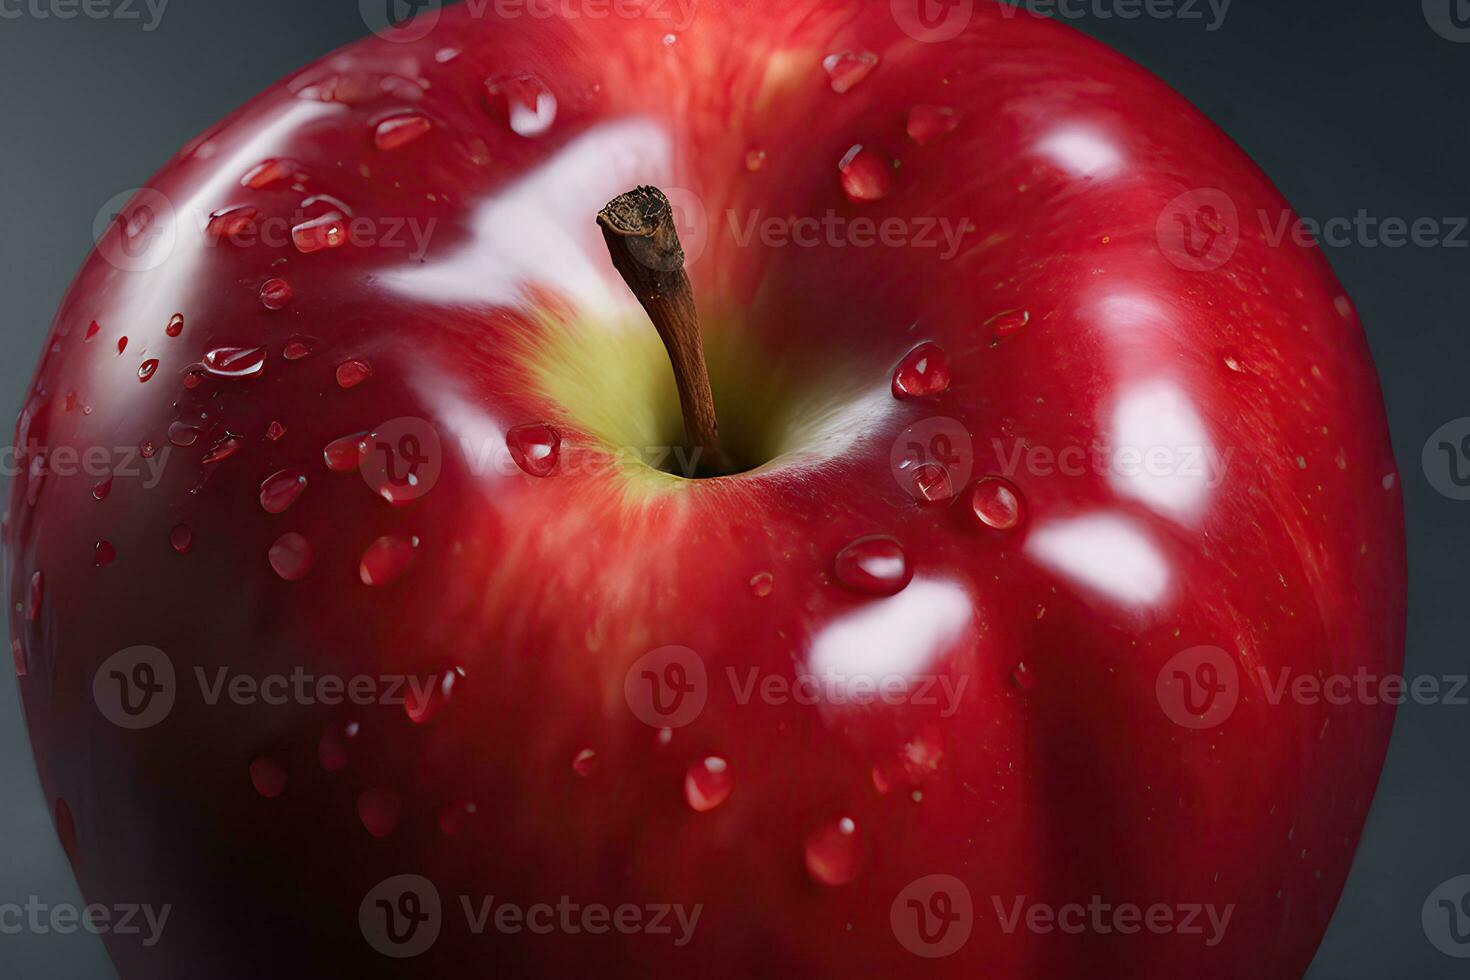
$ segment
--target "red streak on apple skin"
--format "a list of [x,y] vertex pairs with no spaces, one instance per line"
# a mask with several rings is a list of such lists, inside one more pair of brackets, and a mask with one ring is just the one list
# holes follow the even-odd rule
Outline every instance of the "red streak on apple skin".
[[[106,937],[119,976],[700,977],[702,980],[1095,976],[1108,963],[1133,980],[1295,980],[1306,971],[1349,869],[1394,712],[1385,704],[1272,703],[1260,673],[1297,677],[1401,672],[1405,582],[1399,486],[1375,376],[1351,303],[1318,251],[1203,218],[1192,189],[1219,190],[1245,220],[1287,205],[1240,150],[1161,82],[1068,28],[979,3],[962,38],[919,43],[890,4],[789,0],[703,5],[673,46],[645,19],[472,17],[470,5],[446,5],[426,37],[368,40],[270,89],[149,182],[175,204],[234,211],[228,241],[185,220],[164,264],[120,271],[110,229],[62,302],[26,405],[4,551],[18,682],[43,787],[88,902],[183,901],[155,948]],[[616,341],[595,210],[629,186],[659,180],[681,225],[724,438],[793,452],[755,472],[685,484],[616,460],[671,447],[636,378],[669,379]],[[417,726],[400,701],[239,706],[187,696],[195,672],[425,678],[455,663],[471,681]],[[446,926],[461,896],[704,909],[688,944],[648,933],[475,936]],[[1104,900],[1234,909],[1213,947],[1196,934],[1004,933],[993,920],[1019,898],[1053,907]],[[419,498],[391,506],[354,447],[335,476],[320,454],[334,440],[406,419],[439,435],[439,477]],[[97,709],[91,673],[112,652],[152,643],[172,658],[181,691],[165,721],[143,732],[115,728]],[[390,961],[362,940],[360,906],[371,887],[413,872],[434,883],[447,923],[420,959]],[[1162,706],[1160,676],[1203,677],[1175,658],[1214,646],[1236,667],[1239,699],[1225,723],[1192,730]],[[904,945],[902,894],[939,913],[937,874],[967,890],[973,928],[950,955],[927,959]],[[704,698],[682,726],[648,726],[628,702],[628,670],[652,650],[685,649],[660,689]],[[48,464],[58,447],[148,446],[102,501]],[[899,692],[895,703],[814,701],[791,687],[816,657]],[[901,545],[908,578],[844,585],[838,555],[867,536]],[[890,396],[894,367],[920,342],[948,355],[949,385],[925,396]],[[842,216],[810,246],[736,239],[752,217]],[[530,478],[505,435],[530,424],[559,434],[555,472]],[[1185,442],[1205,475],[1129,472],[1123,452]],[[504,92],[488,102],[487,77],[536,77],[547,87],[512,130]],[[718,757],[734,788],[700,812],[685,794],[690,767]],[[376,124],[412,111],[434,121],[431,132],[386,150]],[[835,94],[824,58],[873,52],[878,67]],[[246,776],[263,754],[290,770],[286,791],[263,799]],[[311,488],[270,514],[262,481],[300,471]],[[916,500],[908,481],[923,463],[943,465],[950,494]],[[260,284],[288,279],[295,300],[271,313]],[[331,194],[372,228],[301,203]],[[168,441],[171,424],[204,426],[193,445]],[[269,555],[285,534],[311,546],[309,575],[295,546]],[[93,565],[96,542],[115,545],[117,561]]]

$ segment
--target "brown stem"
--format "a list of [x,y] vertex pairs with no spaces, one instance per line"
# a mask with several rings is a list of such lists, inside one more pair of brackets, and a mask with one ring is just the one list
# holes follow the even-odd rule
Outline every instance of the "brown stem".
[[685,256],[675,228],[670,202],[658,188],[642,185],[610,201],[597,216],[614,265],[652,321],[670,356],[680,400],[687,441],[700,451],[700,475],[719,475],[734,470],[720,444],[715,406],[704,355],[692,287],[684,268]]

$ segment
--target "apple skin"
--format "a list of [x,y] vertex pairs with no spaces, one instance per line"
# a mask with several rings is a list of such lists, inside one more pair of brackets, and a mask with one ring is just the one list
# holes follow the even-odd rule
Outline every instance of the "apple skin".
[[[104,238],[63,301],[18,427],[22,474],[11,485],[5,562],[26,716],[43,787],[88,902],[172,905],[161,943],[106,937],[122,977],[306,975],[607,977],[1300,977],[1314,953],[1344,882],[1388,745],[1392,705],[1268,698],[1262,676],[1390,675],[1401,668],[1406,595],[1401,503],[1376,378],[1357,318],[1319,250],[1269,242],[1253,216],[1290,214],[1277,192],[1227,137],[1152,76],[1074,31],[982,3],[958,38],[919,44],[880,3],[706,2],[670,45],[658,18],[495,21],[452,7],[420,41],[363,40],[261,95],[171,159],[136,201]],[[704,247],[686,237],[724,433],[758,469],[725,479],[686,481],[611,460],[615,447],[668,445],[680,432],[663,352],[609,264],[593,216],[606,200],[642,182],[704,207]],[[970,485],[1001,470],[993,444],[1060,450],[1184,432],[1231,456],[1218,485],[1017,469],[1023,519],[1006,531],[976,520]],[[463,675],[435,715],[416,724],[400,706],[207,703],[196,680],[232,674]],[[703,906],[692,942],[656,934],[468,934],[459,898]],[[845,705],[738,699],[727,674],[788,679],[818,659],[922,669],[964,689],[957,702]],[[934,248],[740,245],[735,225],[760,214],[970,220],[978,227],[951,260]],[[425,419],[442,442],[437,480],[420,498],[393,507],[353,473],[328,472],[323,446],[397,418]],[[1004,930],[995,905],[1083,903],[1233,907],[1225,933]],[[211,241],[197,216],[240,205],[282,222],[321,193],[377,224],[377,238],[305,254],[291,245]],[[114,727],[92,698],[94,674],[115,652],[141,643],[166,651],[180,678],[173,712],[142,731]],[[396,874],[424,875],[444,898],[443,934],[416,959],[381,957],[359,931],[359,903]],[[693,649],[708,672],[707,704],[666,738],[630,711],[623,682],[638,659],[668,644]],[[1199,645],[1223,648],[1239,670],[1238,705],[1220,725],[1195,731],[1170,720],[1155,686],[1172,659]],[[892,905],[916,879],[956,876],[974,901],[973,934],[952,956],[917,957],[890,924]],[[1172,200],[1202,187],[1223,192],[1242,216],[1235,253],[1213,270],[1170,261],[1157,229]],[[954,461],[955,498],[921,503],[895,480],[889,452],[908,428],[951,418],[973,437],[974,467]],[[90,478],[44,472],[59,447],[132,447],[170,447],[159,483],[119,474],[101,502]],[[893,598],[856,592],[834,579],[834,555],[866,534],[900,541],[914,579]],[[506,73],[538,76],[556,97],[555,121],[538,136],[516,133],[485,79]],[[484,460],[514,425],[554,427],[565,465],[544,480]],[[889,392],[894,365],[925,340],[947,352],[952,383],[939,395],[899,400]],[[859,142],[900,163],[882,201],[850,202],[837,163]],[[804,861],[808,841],[842,817],[856,825],[850,882],[824,885]],[[262,345],[269,356],[258,378],[183,383],[209,350]],[[685,772],[709,755],[728,760],[729,799],[702,813],[685,800]],[[416,537],[411,562],[391,584],[365,586],[359,564],[375,540]],[[821,62],[843,49],[880,55],[873,74],[839,95]],[[282,514],[261,507],[261,482],[289,467],[306,475],[306,491]],[[954,131],[919,146],[904,131],[914,106],[953,107]],[[310,543],[310,572],[285,582],[267,556],[287,531]],[[411,109],[433,125],[404,146],[376,145],[381,120]],[[299,163],[282,183],[251,189],[240,177],[270,157]],[[339,771],[320,763],[323,733],[359,724]],[[432,222],[426,254],[389,242],[390,222]],[[397,824],[374,837],[359,812],[392,793]],[[271,799],[254,788],[251,765],[261,759],[286,785]],[[277,277],[295,292],[283,309],[267,309],[258,293]],[[169,445],[178,420],[203,429],[193,446]],[[343,389],[337,367],[356,360],[372,375]],[[227,433],[241,438],[230,459],[202,462]],[[297,336],[315,339],[309,358],[283,356]],[[193,535],[186,554],[169,544],[178,525]]]

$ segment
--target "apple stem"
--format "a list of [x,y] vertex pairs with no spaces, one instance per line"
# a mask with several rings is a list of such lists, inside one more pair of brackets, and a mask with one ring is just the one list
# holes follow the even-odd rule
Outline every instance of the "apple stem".
[[700,450],[699,474],[709,476],[731,473],[734,468],[720,445],[715,405],[707,368],[692,287],[684,268],[685,256],[675,228],[671,204],[657,187],[640,186],[610,201],[597,216],[614,265],[649,316],[669,354],[680,399],[686,437],[692,447]]

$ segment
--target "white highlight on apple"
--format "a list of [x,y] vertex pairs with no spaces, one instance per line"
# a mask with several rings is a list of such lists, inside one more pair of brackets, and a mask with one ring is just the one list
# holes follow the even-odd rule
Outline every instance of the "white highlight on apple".
[[1074,175],[1081,177],[1106,177],[1116,171],[1122,163],[1122,156],[1115,144],[1106,137],[1093,129],[1073,124],[1054,130],[1038,142],[1037,150]]
[[1170,578],[1167,561],[1142,530],[1128,519],[1110,513],[1095,513],[1051,522],[1037,527],[1027,538],[1024,550],[1033,560],[1082,586],[1122,604],[1133,606],[1155,603],[1165,595]]
[[1125,391],[1112,411],[1112,443],[1115,460],[1109,471],[1109,483],[1118,494],[1136,499],[1155,510],[1182,521],[1197,515],[1211,487],[1223,478],[1223,465],[1201,419],[1188,396],[1172,381],[1162,379],[1139,384]]

